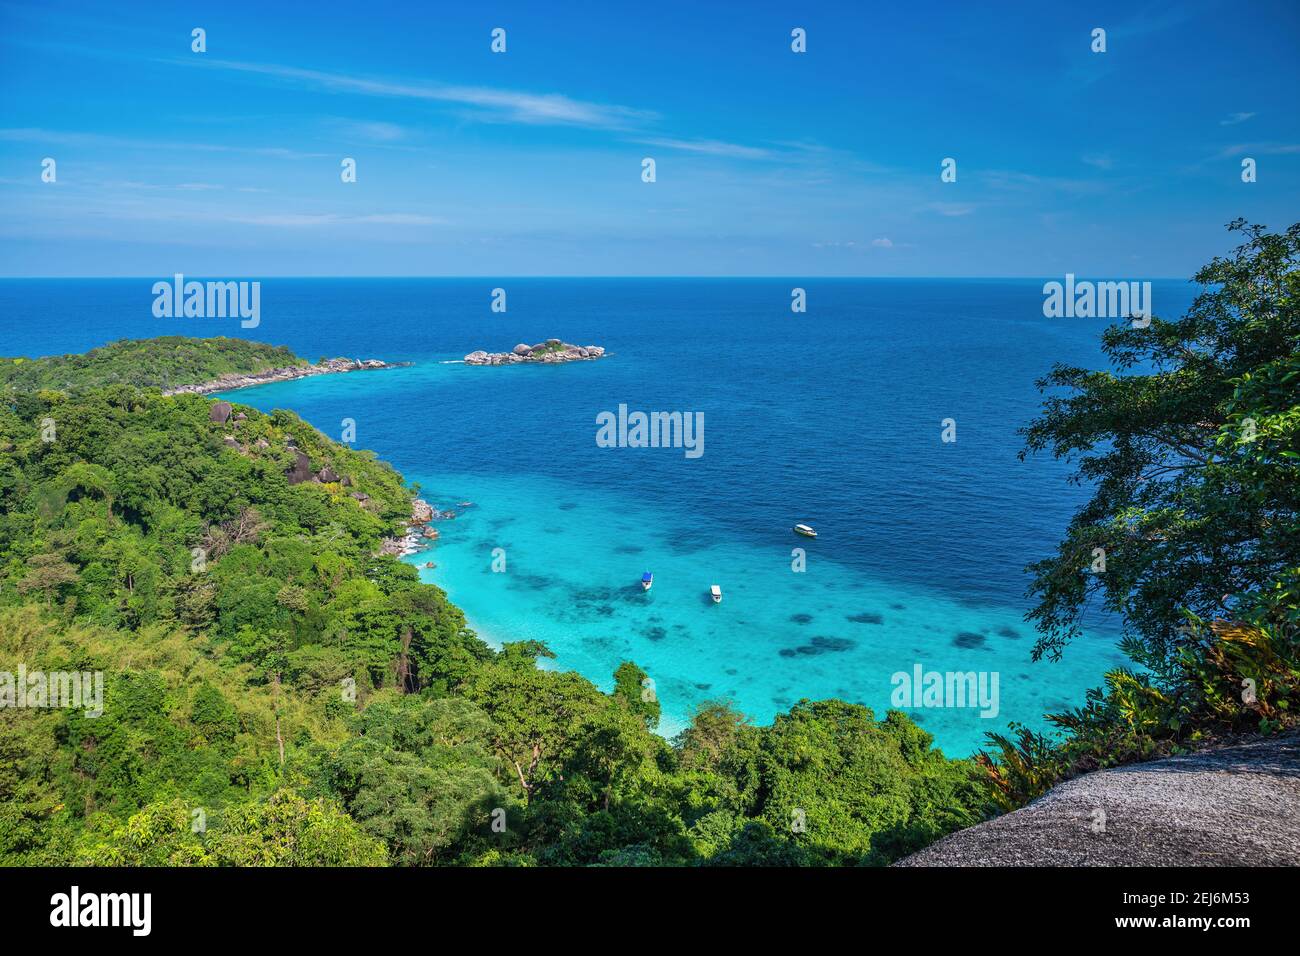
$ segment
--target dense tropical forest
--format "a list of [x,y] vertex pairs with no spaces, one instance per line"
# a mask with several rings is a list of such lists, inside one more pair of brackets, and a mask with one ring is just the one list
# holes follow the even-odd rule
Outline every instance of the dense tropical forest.
[[[1093,600],[1124,618],[1132,669],[1117,671],[1075,711],[1053,716],[1059,735],[1014,728],[975,760],[948,760],[909,717],[840,701],[802,701],[767,726],[755,726],[724,701],[704,707],[674,741],[656,734],[660,707],[633,661],[618,667],[610,694],[578,675],[537,666],[550,652],[534,642],[486,646],[442,592],[380,548],[409,521],[414,490],[375,456],[334,443],[291,413],[221,408],[198,395],[163,396],[160,388],[299,362],[285,350],[234,340],[163,339],[119,343],[79,356],[0,362],[0,671],[103,671],[103,716],[70,709],[0,707],[0,863],[24,865],[881,865],[999,810],[1013,809],[1074,773],[1293,725],[1300,700],[1300,225],[1280,235],[1234,222],[1246,241],[1196,276],[1206,289],[1185,318],[1104,333],[1112,371],[1058,367],[1045,377],[1043,414],[1025,429],[1027,450],[1071,459],[1095,494],[1066,531],[1058,553],[1030,567],[1041,656],[1063,654]],[[1106,551],[1105,573],[1092,571],[1097,548]]]
[[0,358],[0,392],[8,390],[31,392],[44,389],[66,391],[120,384],[166,389],[209,382],[231,373],[250,374],[275,369],[309,364],[286,348],[235,338],[221,337],[201,339],[178,336],[168,336],[144,340],[122,340],[91,350],[83,355],[50,356],[34,360],[22,357]]

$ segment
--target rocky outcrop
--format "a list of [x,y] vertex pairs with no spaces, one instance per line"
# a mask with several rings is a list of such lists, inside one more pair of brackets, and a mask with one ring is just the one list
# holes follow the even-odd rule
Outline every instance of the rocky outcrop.
[[433,522],[455,518],[455,512],[438,510],[423,499],[417,498],[412,501],[412,514],[405,535],[399,538],[384,538],[379,553],[402,557],[411,555],[427,549],[429,543],[438,539],[440,532],[428,526]]
[[606,355],[605,349],[600,346],[579,346],[563,342],[559,339],[552,338],[536,345],[518,344],[510,352],[492,353],[480,350],[466,355],[463,361],[469,365],[505,365],[525,363],[538,363],[551,364],[598,359]]
[[405,548],[407,538],[400,539],[391,537],[382,539],[378,553],[381,555],[386,555],[396,557],[401,557],[408,553]]
[[223,401],[217,401],[210,407],[209,416],[211,422],[222,424],[226,423],[230,419],[233,409],[230,403]]
[[953,834],[894,865],[905,866],[1293,866],[1300,864],[1300,736],[1291,735],[1085,774],[1061,784],[1024,808]]
[[295,465],[287,472],[288,482],[291,486],[310,480],[313,476],[308,456],[295,448],[292,450],[295,457]]
[[[284,439],[284,448],[293,458],[293,464],[284,471],[290,486],[310,481],[320,484],[338,484],[350,487],[351,479],[342,476],[330,465],[326,464],[317,471],[313,471],[310,458],[298,445],[294,437],[286,435]],[[260,457],[260,453],[269,451],[272,446],[265,438],[259,438],[250,445],[245,445],[233,434],[224,434],[221,439],[226,446],[246,456]],[[213,403],[210,418],[215,422],[219,420],[229,425],[237,431],[246,415],[230,416],[231,406],[225,402]],[[354,494],[353,497],[364,503],[368,501],[370,496]]]
[[[230,373],[205,383],[179,386],[163,390],[163,395],[194,394],[205,394],[228,391],[275,382],[292,380],[319,375],[401,367],[410,363],[390,363],[374,359],[360,360],[345,358],[333,358],[314,365],[290,366],[246,374]],[[229,404],[219,403],[229,409]]]

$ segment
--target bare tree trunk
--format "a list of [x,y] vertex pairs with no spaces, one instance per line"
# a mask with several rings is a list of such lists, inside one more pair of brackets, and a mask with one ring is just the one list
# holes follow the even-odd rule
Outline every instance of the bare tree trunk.
[[281,731],[280,712],[280,675],[278,671],[274,677],[275,698],[274,702],[275,712],[276,736],[279,754],[279,763],[282,768],[285,761],[284,743]]
[[[525,792],[526,802],[531,796],[532,786],[525,777],[524,772],[517,760],[513,762],[521,784]],[[532,760],[527,771],[530,777],[539,763],[541,751],[541,747],[540,743],[535,743],[533,747]]]
[[412,629],[408,626],[402,631],[402,649],[397,668],[397,680],[404,694],[410,694],[413,690],[409,662],[409,650],[413,637]]

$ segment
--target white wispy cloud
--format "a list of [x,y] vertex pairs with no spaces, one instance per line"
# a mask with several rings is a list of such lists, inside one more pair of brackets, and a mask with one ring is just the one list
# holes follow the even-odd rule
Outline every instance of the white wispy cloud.
[[352,224],[413,225],[434,225],[445,224],[446,220],[427,215],[403,213],[386,213],[358,215],[328,214],[270,214],[236,215],[224,217],[227,221],[251,225],[293,228],[305,228]]
[[0,129],[0,141],[29,142],[46,146],[60,145],[80,148],[170,150],[238,153],[288,159],[322,158],[328,154],[303,152],[281,147],[251,147],[217,144],[139,139],[73,131],[61,131],[30,127]]
[[1081,161],[1086,164],[1102,170],[1109,170],[1113,168],[1115,164],[1114,159],[1108,154],[1086,154],[1081,157]]
[[380,121],[348,121],[341,124],[345,133],[357,139],[369,141],[386,143],[400,141],[406,137],[407,131],[397,124]]
[[[64,221],[104,223],[117,222],[147,222],[191,226],[197,223],[273,229],[309,230],[335,227],[342,229],[360,226],[421,227],[452,225],[451,220],[422,212],[394,210],[367,211],[362,209],[345,212],[303,212],[288,207],[278,210],[255,206],[231,209],[229,200],[221,203],[204,202],[203,191],[176,191],[177,187],[125,182],[113,183],[114,189],[105,189],[107,182],[85,181],[59,195],[41,201],[45,222]],[[10,212],[21,222],[31,218],[21,211],[0,208],[0,220]]]
[[1226,126],[1237,125],[1250,119],[1257,115],[1255,112],[1237,112],[1232,114],[1227,118],[1220,121],[1219,125]]
[[[431,81],[402,81],[336,73],[281,65],[229,60],[196,60],[188,57],[181,62],[274,79],[320,89],[370,96],[451,104],[478,110],[485,120],[541,125],[569,125],[617,131],[644,130],[661,118],[654,111],[581,99],[558,93],[538,93],[481,86],[443,84]],[[767,160],[775,155],[772,149],[712,139],[698,139],[652,135],[636,141],[644,145],[733,159]],[[346,125],[349,134],[380,142],[393,142],[406,138],[404,128],[388,122],[353,122]],[[803,143],[788,145],[791,150],[809,151],[820,148]]]
[[715,140],[691,140],[663,137],[637,139],[638,143],[651,146],[730,158],[763,159],[771,157],[772,153],[767,149]]
[[948,202],[934,202],[927,204],[926,209],[947,217],[959,217],[972,214],[976,208],[975,204]]
[[555,93],[534,93],[477,86],[448,85],[429,82],[405,82],[350,75],[278,65],[219,59],[189,58],[180,62],[228,71],[269,77],[315,88],[373,96],[447,103],[478,108],[500,118],[522,123],[568,125],[602,128],[626,128],[656,117],[652,112],[616,105],[610,105],[581,100]]
[[1106,192],[1110,187],[1107,180],[1099,178],[1087,179],[1038,175],[1015,170],[995,170],[983,170],[979,178],[991,188],[1011,192],[1040,192],[1048,191],[1072,194],[1085,194]]
[[1254,153],[1268,155],[1280,155],[1300,153],[1300,144],[1293,144],[1270,142],[1255,142],[1253,143],[1241,143],[1226,147],[1218,153],[1218,158],[1230,158]]

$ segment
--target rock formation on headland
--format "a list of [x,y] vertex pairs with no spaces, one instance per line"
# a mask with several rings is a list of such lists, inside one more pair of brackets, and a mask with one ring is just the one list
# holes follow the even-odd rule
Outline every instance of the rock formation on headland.
[[373,370],[399,367],[402,363],[390,363],[374,359],[362,360],[343,358],[325,359],[316,365],[287,366],[249,374],[231,373],[205,383],[179,386],[164,390],[164,395],[193,394],[206,394],[222,391],[229,391],[246,387],[296,379],[325,374],[332,374],[363,370]]
[[449,510],[441,511],[433,507],[425,500],[417,498],[412,501],[412,513],[404,536],[400,538],[389,537],[382,540],[379,553],[400,557],[405,557],[427,549],[428,541],[438,540],[439,532],[429,526],[436,521],[454,519],[457,513]]
[[511,352],[491,353],[481,350],[472,352],[464,357],[464,363],[471,365],[504,365],[530,362],[551,364],[574,361],[597,359],[605,356],[605,349],[600,346],[579,346],[563,342],[555,337],[537,345],[517,344]]

